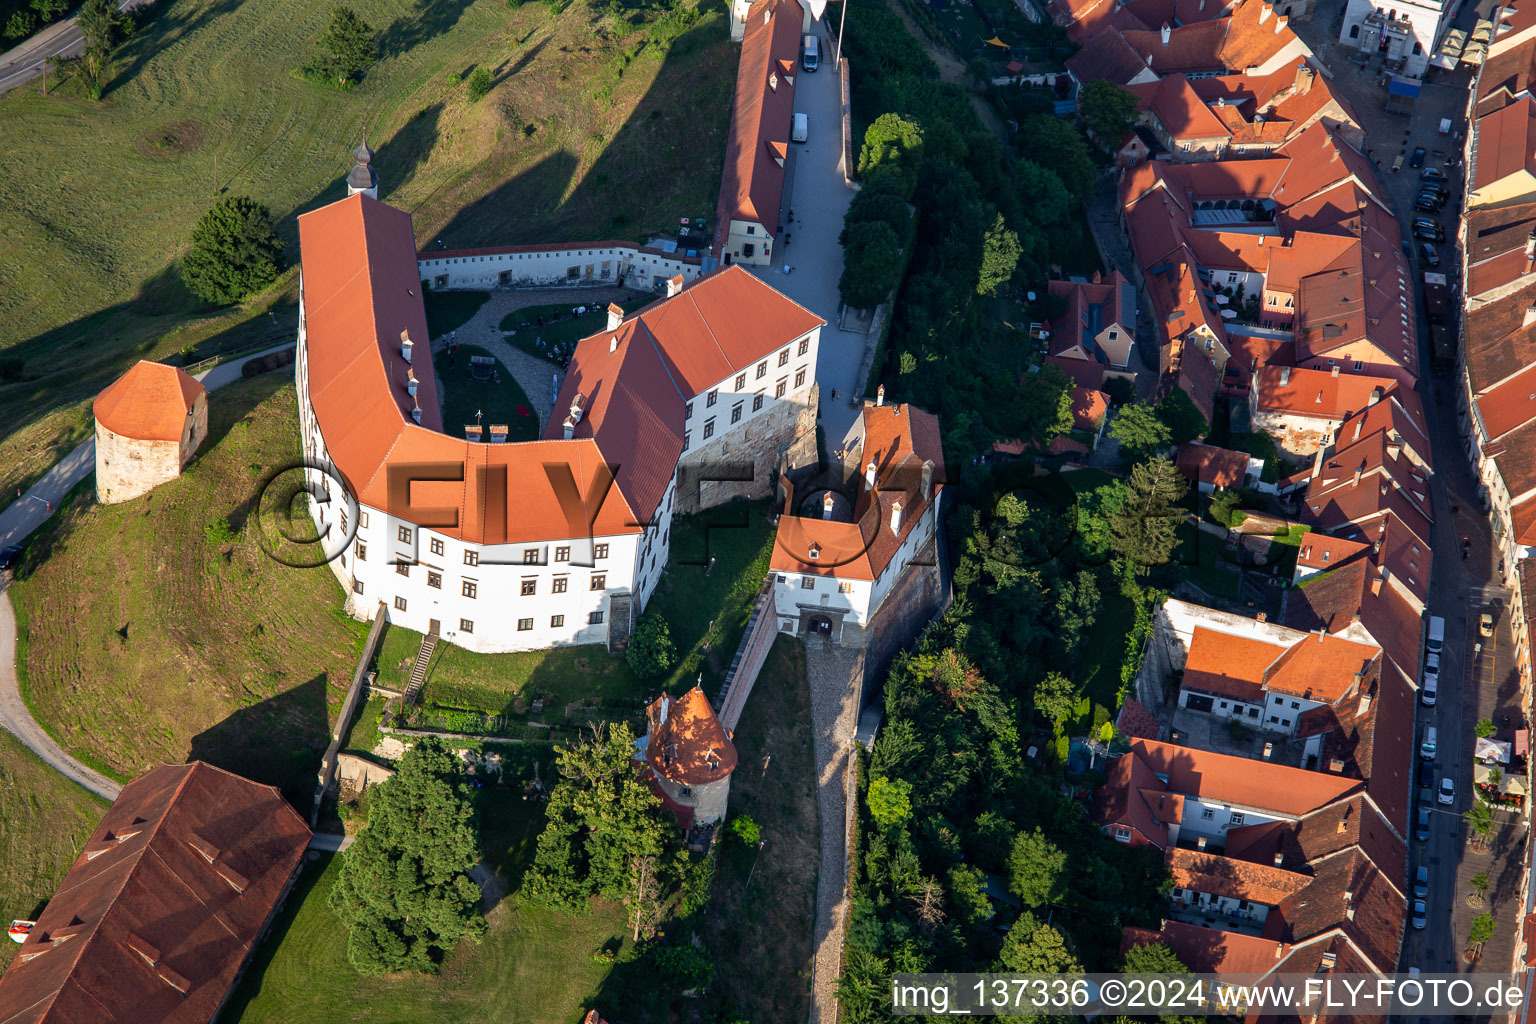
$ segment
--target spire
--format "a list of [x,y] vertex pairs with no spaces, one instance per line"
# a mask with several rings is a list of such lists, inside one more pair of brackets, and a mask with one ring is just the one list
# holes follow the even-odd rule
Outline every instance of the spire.
[[347,177],[348,197],[362,192],[374,199],[378,199],[378,175],[371,165],[374,153],[368,146],[365,137],[363,141],[352,153],[355,163]]

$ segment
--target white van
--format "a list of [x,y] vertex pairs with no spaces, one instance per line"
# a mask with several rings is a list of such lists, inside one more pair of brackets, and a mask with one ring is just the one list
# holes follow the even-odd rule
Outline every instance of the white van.
[[1437,728],[1433,725],[1425,725],[1423,732],[1423,737],[1420,748],[1420,757],[1425,760],[1435,761],[1437,750]]
[[819,41],[817,36],[813,34],[804,34],[803,39],[802,67],[808,72],[815,72],[819,65]]
[[792,129],[792,141],[796,143],[804,143],[808,141],[808,115],[802,112],[797,112],[793,114]]
[[1445,634],[1445,621],[1443,617],[1430,616],[1426,644],[1426,648],[1429,652],[1438,653],[1443,649]]

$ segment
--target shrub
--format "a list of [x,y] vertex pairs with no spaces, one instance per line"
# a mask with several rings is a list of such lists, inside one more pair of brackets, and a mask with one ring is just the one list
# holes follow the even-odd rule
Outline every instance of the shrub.
[[478,102],[486,96],[494,86],[494,80],[487,68],[481,67],[475,70],[468,80],[467,89],[468,96],[471,102]]
[[748,849],[755,848],[761,839],[761,827],[753,818],[747,815],[736,815],[727,823],[725,831],[732,838]]
[[630,635],[625,655],[625,659],[630,669],[641,679],[652,679],[667,673],[677,662],[677,655],[666,620],[659,613],[652,611],[643,615]]
[[324,80],[343,87],[360,80],[377,59],[378,45],[373,29],[348,7],[343,6],[335,9],[325,32],[316,43],[319,52],[315,60],[303,70],[306,76]]
[[872,817],[879,825],[894,826],[904,823],[911,815],[911,783],[904,780],[882,777],[872,779],[867,796],[867,803]]
[[217,546],[221,546],[232,541],[236,535],[225,517],[218,517],[208,523],[205,527],[205,535],[210,542]]

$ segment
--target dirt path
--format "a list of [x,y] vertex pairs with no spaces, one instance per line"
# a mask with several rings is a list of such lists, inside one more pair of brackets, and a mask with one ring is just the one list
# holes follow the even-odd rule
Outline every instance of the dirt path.
[[910,34],[922,45],[925,51],[938,65],[941,81],[957,85],[963,89],[983,124],[994,132],[1004,142],[1008,141],[1009,133],[1006,125],[996,112],[984,98],[971,90],[970,75],[962,63],[943,46],[934,44],[899,4],[893,3],[889,7],[902,21]]

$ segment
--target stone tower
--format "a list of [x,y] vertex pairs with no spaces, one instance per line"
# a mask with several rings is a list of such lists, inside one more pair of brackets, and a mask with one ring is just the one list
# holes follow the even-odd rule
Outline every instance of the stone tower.
[[347,197],[360,193],[365,194],[374,199],[378,200],[378,174],[371,164],[374,154],[364,140],[353,152],[354,166],[347,177]]
[[180,369],[149,361],[140,361],[117,381],[98,395],[94,403],[97,495],[103,505],[130,500],[179,475],[208,433],[207,393],[202,384]]
[[648,731],[638,744],[655,786],[685,829],[717,823],[726,816],[730,776],[737,764],[737,754],[729,736],[700,688],[696,687],[676,699],[664,694],[646,707]]

